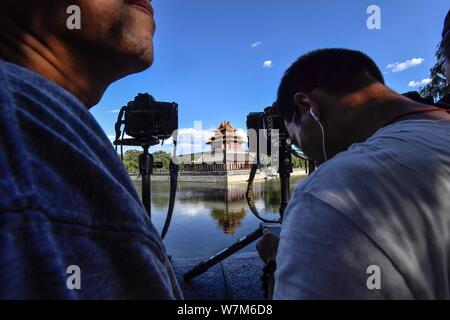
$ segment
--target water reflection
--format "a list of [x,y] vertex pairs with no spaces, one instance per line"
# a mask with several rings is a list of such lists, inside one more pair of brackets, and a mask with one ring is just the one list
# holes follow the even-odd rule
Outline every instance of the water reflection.
[[218,221],[218,224],[225,234],[234,234],[236,230],[240,227],[243,219],[246,215],[245,209],[241,208],[235,211],[230,210],[228,208],[224,209],[213,209],[211,215],[215,219]]
[[[257,228],[260,221],[253,216],[246,202],[245,195],[247,185],[245,183],[229,186],[219,184],[199,183],[179,183],[178,187],[173,220],[168,234],[164,242],[169,254],[178,257],[190,257],[209,256],[228,246],[236,240],[248,234]],[[255,204],[262,216],[268,219],[277,219],[280,201],[279,180],[266,181],[254,183]],[[152,220],[158,230],[162,228],[166,215],[169,202],[169,182],[152,182]],[[300,178],[291,178],[291,191],[295,188]],[[134,181],[139,193],[141,193],[141,181]],[[250,246],[243,251],[254,251],[254,246]]]

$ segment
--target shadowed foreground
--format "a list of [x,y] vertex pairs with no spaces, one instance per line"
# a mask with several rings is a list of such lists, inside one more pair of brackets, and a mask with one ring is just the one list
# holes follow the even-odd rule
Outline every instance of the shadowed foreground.
[[226,259],[221,263],[213,267],[203,274],[195,278],[190,282],[185,282],[183,278],[183,273],[187,272],[203,260],[198,258],[173,259],[173,268],[186,300],[219,300],[223,299],[230,300],[259,300],[264,299],[260,278],[262,274],[263,263],[256,252],[251,253],[246,253],[236,254]]

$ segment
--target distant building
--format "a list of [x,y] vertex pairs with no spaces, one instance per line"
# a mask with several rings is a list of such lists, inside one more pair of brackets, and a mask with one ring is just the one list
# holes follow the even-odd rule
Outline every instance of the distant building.
[[[195,153],[191,155],[190,170],[198,172],[227,172],[243,170],[249,170],[253,164],[254,155],[245,150],[242,145],[247,142],[244,138],[238,135],[237,131],[229,121],[223,121],[220,125],[209,139],[207,143],[211,148],[211,151],[200,153]],[[184,160],[187,156],[183,156]]]
[[218,129],[214,130],[214,135],[208,139],[207,145],[211,146],[211,152],[227,150],[236,151],[243,151],[242,146],[245,142],[244,138],[237,134],[237,129],[233,128],[231,123],[229,121],[225,121],[220,124]]

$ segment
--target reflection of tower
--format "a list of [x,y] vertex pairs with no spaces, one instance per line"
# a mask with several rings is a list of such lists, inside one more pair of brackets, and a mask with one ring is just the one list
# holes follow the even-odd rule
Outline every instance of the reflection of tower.
[[[245,218],[246,214],[245,192],[244,189],[224,189],[221,193],[223,194],[224,198],[212,208],[211,216],[218,221],[219,227],[223,230],[225,234],[234,234],[241,225],[242,220]],[[259,195],[263,194],[259,191]]]
[[219,225],[225,234],[234,234],[241,225],[242,220],[246,215],[245,209],[243,208],[236,211],[231,212],[227,210],[215,209],[212,210],[211,215],[214,219],[218,220]]

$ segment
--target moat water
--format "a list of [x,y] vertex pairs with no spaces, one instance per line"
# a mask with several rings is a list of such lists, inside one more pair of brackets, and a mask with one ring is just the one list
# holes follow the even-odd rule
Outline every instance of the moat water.
[[[245,196],[247,186],[245,183],[229,186],[218,184],[181,182],[178,185],[176,202],[172,222],[164,243],[169,254],[176,258],[187,257],[208,257],[227,247],[240,238],[252,232],[258,228],[260,221],[253,215],[248,207]],[[280,187],[279,180],[255,182],[254,186],[256,207],[265,218],[277,220],[280,200]],[[161,231],[165,221],[169,199],[169,183],[156,181],[152,183],[152,220],[156,228]],[[292,192],[303,177],[291,177],[291,191]],[[241,250],[243,252],[255,251],[255,243]],[[141,191],[141,181],[135,181],[134,183],[140,195]]]

